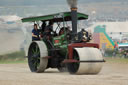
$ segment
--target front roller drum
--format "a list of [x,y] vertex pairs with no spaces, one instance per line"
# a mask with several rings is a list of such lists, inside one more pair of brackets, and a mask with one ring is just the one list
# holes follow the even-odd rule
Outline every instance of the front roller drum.
[[49,56],[48,55],[47,48],[44,42],[42,41],[34,41],[36,42],[32,42],[29,48],[28,53],[28,63],[29,67],[32,72],[38,72],[36,73],[44,72],[44,71],[46,68],[48,63],[48,59],[43,57]]
[[100,49],[95,48],[91,48],[86,47],[82,48],[75,48],[73,54],[73,59],[80,61],[81,62],[68,63],[67,65],[68,71],[72,74],[98,74],[100,71],[102,67],[103,61],[104,61],[101,53],[99,50]]

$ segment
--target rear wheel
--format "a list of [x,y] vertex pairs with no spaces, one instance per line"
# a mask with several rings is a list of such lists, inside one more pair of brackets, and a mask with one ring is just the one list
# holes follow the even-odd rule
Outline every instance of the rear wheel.
[[48,61],[48,59],[42,58],[47,56],[43,56],[40,54],[45,53],[46,53],[45,50],[42,50],[40,49],[47,46],[43,46],[46,44],[42,43],[42,41],[38,41],[36,42],[32,42],[29,48],[28,55],[28,63],[29,67],[32,72],[44,72],[45,68],[46,69]]

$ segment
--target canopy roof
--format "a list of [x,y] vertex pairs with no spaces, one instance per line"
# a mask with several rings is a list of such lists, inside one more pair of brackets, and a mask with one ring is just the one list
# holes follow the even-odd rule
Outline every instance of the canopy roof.
[[[71,12],[63,12],[61,13],[52,14],[50,15],[39,16],[24,18],[23,17],[22,22],[29,22],[42,21],[48,21],[59,22],[63,22],[63,18],[65,22],[66,21],[71,21]],[[88,19],[88,15],[81,13],[77,12],[78,21],[79,20],[83,20]]]

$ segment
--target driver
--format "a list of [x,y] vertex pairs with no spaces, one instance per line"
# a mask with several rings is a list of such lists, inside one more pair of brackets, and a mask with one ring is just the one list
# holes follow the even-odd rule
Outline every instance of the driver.
[[35,41],[40,40],[40,32],[37,26],[37,24],[34,24],[34,29],[32,31],[32,41]]

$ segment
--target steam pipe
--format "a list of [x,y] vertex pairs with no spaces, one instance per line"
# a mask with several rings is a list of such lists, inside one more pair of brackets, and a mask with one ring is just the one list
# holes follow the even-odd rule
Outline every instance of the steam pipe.
[[72,25],[72,39],[75,40],[76,40],[77,36],[77,8],[75,7],[73,8],[71,8],[71,13]]

